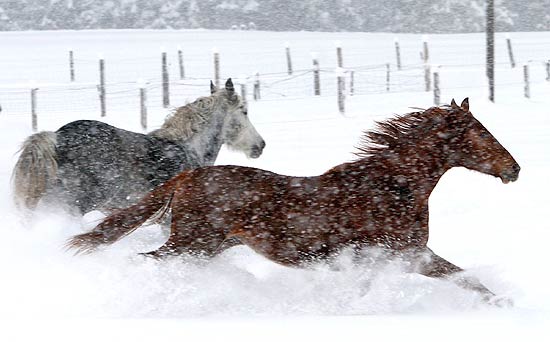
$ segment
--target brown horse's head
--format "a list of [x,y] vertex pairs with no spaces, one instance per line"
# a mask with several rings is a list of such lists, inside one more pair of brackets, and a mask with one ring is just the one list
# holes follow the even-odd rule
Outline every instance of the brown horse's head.
[[520,167],[513,157],[481,123],[473,116],[469,110],[468,98],[465,98],[459,107],[453,99],[449,108],[450,112],[446,117],[448,126],[453,133],[450,134],[448,141],[448,155],[451,166],[461,166],[500,178],[504,184],[518,179]]

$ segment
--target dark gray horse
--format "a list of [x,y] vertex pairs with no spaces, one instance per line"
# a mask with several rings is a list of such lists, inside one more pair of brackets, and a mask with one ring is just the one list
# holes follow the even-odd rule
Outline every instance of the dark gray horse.
[[248,119],[246,105],[235,91],[231,79],[227,79],[224,89],[218,89],[211,84],[211,96],[199,98],[194,102],[177,109],[165,121],[162,127],[146,135],[128,131],[97,121],[80,120],[68,123],[55,132],[39,132],[27,138],[21,148],[22,152],[14,168],[12,178],[15,199],[18,206],[33,209],[42,197],[71,209],[75,208],[82,214],[95,210],[106,212],[129,205],[157,186],[183,170],[214,164],[222,144],[243,152],[249,157],[256,158],[262,154],[265,143]]

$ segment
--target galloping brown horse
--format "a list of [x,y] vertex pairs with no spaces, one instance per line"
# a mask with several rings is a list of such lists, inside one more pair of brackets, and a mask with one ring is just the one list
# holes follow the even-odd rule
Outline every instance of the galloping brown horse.
[[[450,106],[437,107],[396,117],[377,124],[376,129],[366,132],[355,161],[336,166],[320,176],[310,177],[289,177],[254,168],[234,166],[205,167],[181,173],[147,195],[137,204],[109,216],[91,232],[76,236],[68,242],[70,247],[78,248],[80,252],[88,252],[103,244],[111,244],[134,230],[156,213],[172,210],[171,234],[167,242],[159,249],[148,254],[160,257],[188,253],[212,256],[227,248],[226,241],[236,239],[273,261],[284,265],[300,266],[316,260],[330,258],[346,247],[357,248],[380,246],[413,262],[416,272],[431,277],[449,276],[463,270],[433,253],[427,246],[429,233],[428,220],[428,198],[443,174],[452,167],[464,167],[498,177],[505,183],[517,180],[520,167],[509,153],[469,111],[468,99],[458,106],[453,99]],[[455,279],[459,285],[480,292],[485,300],[494,301],[494,294],[475,279],[459,277]]]

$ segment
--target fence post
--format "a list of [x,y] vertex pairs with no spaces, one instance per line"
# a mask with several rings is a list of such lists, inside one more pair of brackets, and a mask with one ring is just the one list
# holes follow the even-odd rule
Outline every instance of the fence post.
[[523,66],[524,82],[524,95],[526,98],[530,98],[530,94],[529,77],[529,68],[528,64],[524,64]]
[[241,98],[244,103],[247,103],[247,95],[246,82],[244,79],[243,82],[240,84],[241,88]]
[[512,47],[511,40],[509,34],[506,34],[506,39],[508,52],[510,63],[512,68],[515,68],[515,62]]
[[338,41],[335,42],[336,47],[337,59],[337,67],[339,68],[343,68],[343,59],[341,43]]
[[168,68],[167,53],[164,48],[162,48],[161,59],[162,81],[162,89],[163,107],[165,108],[169,107],[170,103],[169,94],[169,77]]
[[338,107],[341,114],[345,114],[345,71],[343,68],[343,56],[341,44],[339,41],[336,41],[335,44],[336,45],[337,63],[336,75],[337,77]]
[[69,51],[69,58],[70,76],[70,81],[73,82],[75,81],[75,77],[74,62],[74,53],[72,49],[70,50]]
[[183,80],[185,77],[185,72],[184,65],[183,54],[181,46],[178,46],[178,58],[179,72],[180,80]]
[[429,60],[429,50],[428,45],[427,36],[423,35],[422,37],[423,43],[423,51],[422,56],[424,64],[425,77],[425,91],[428,91],[427,92],[431,90],[431,74]]
[[494,5],[494,0],[487,0],[486,11],[486,74],[488,81],[488,85],[489,95],[488,97],[491,102],[495,102],[495,82],[494,75],[495,77],[494,66],[495,59],[494,46],[495,20]]
[[439,72],[437,71],[436,70],[433,74],[434,84],[434,88],[433,92],[434,98],[434,104],[437,106],[441,105],[440,104],[440,95],[439,76]]
[[390,90],[390,64],[388,63],[386,63],[386,91],[389,92]]
[[288,75],[292,75],[293,71],[292,67],[292,63],[290,49],[290,45],[287,41],[285,44],[286,55],[287,67],[287,69]]
[[31,109],[32,127],[32,131],[35,132],[37,131],[37,97],[36,95],[38,88],[35,87],[34,82],[31,82]]
[[546,63],[546,69],[547,75],[546,80],[549,81],[550,81],[550,61],[549,59]]
[[240,91],[241,101],[246,104],[248,102],[247,99],[247,81],[248,77],[245,75],[240,75],[238,79],[237,77],[236,83],[240,85]]
[[258,100],[261,98],[260,93],[260,75],[258,71],[255,75],[253,96],[254,100]]
[[220,66],[219,53],[217,49],[215,47],[213,50],[214,71],[214,82],[217,88],[219,89],[220,85]]
[[342,67],[337,67],[335,72],[337,77],[337,86],[338,96],[337,94],[338,107],[340,114],[344,115],[345,111],[345,96],[344,92],[345,78],[345,71]]
[[399,42],[397,38],[395,38],[394,41],[395,45],[396,59],[397,69],[400,70],[401,70],[401,62],[400,47]]
[[354,95],[354,70],[351,70],[350,73],[350,88],[349,95],[352,96]]
[[314,91],[314,95],[320,95],[320,68],[317,54],[316,53],[312,53],[313,71],[313,79],[314,85],[313,83]]
[[146,84],[144,80],[140,78],[137,82],[139,88],[140,100],[140,120],[143,131],[147,131],[147,93]]
[[106,115],[106,97],[105,76],[105,63],[104,59],[102,55],[100,55],[99,58],[99,68],[100,78],[99,91],[100,103],[101,117],[105,117]]

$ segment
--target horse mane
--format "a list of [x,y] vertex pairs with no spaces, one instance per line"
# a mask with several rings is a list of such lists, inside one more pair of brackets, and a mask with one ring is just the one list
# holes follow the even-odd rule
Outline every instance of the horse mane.
[[382,121],[376,122],[374,128],[364,132],[357,150],[354,154],[360,159],[369,157],[384,150],[391,150],[404,141],[409,141],[419,139],[432,132],[434,125],[438,122],[448,113],[453,109],[449,106],[442,106],[440,107],[432,107],[428,109],[414,108],[420,110],[405,114],[397,115],[392,118]]
[[225,100],[229,108],[236,107],[240,102],[237,95],[229,97],[226,89],[220,89],[210,96],[200,97],[193,102],[177,108],[170,113],[161,127],[149,133],[149,135],[161,138],[165,138],[173,141],[182,140],[186,140],[203,129],[206,124],[209,123],[217,108],[222,107]]

